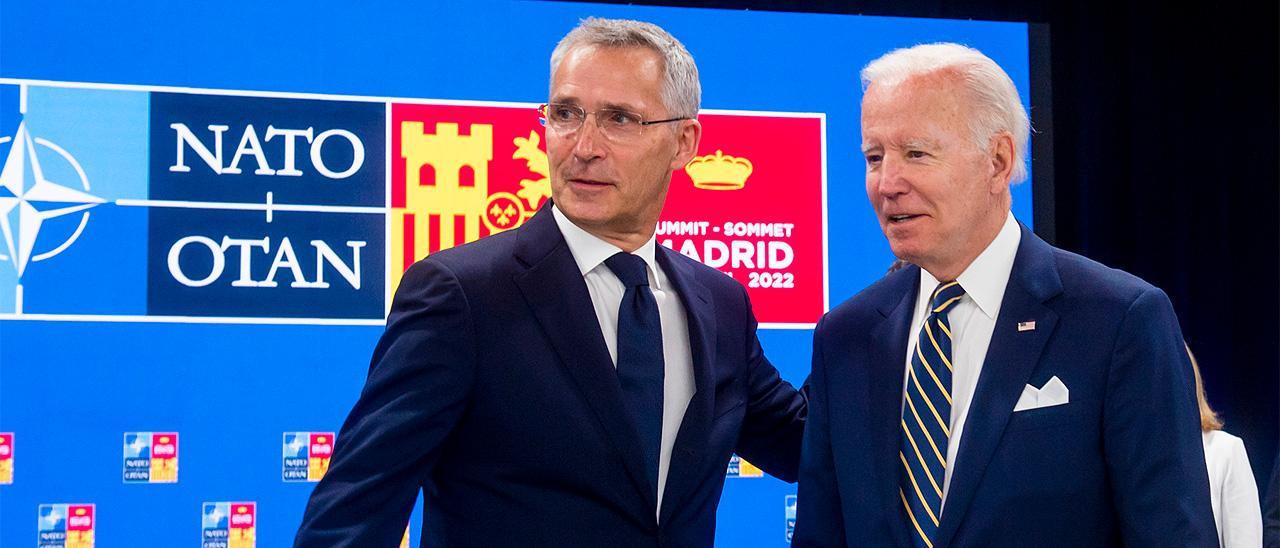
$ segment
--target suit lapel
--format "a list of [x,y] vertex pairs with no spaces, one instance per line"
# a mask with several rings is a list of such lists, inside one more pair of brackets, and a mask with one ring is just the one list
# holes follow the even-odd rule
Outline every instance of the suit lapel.
[[[949,544],[963,520],[987,466],[993,455],[1014,407],[1041,356],[1043,350],[1058,321],[1058,315],[1043,303],[1062,291],[1050,246],[1022,226],[1022,237],[976,390],[971,402],[943,511],[935,545],[942,546]],[[1018,323],[1035,321],[1035,330],[1018,331]]]
[[[901,444],[901,410],[904,386],[907,336],[913,315],[919,277],[919,268],[912,266],[897,274],[900,289],[888,291],[889,295],[902,295],[896,299],[886,299],[877,308],[886,318],[872,328],[867,387],[870,408],[867,415],[871,423],[872,458],[873,470],[866,477],[872,479],[880,503],[878,507],[886,510],[889,526],[899,545],[909,545],[909,538],[898,492],[900,471],[898,454]],[[848,436],[841,436],[850,442],[857,442]]]
[[705,458],[712,425],[714,405],[714,372],[717,323],[712,298],[707,288],[698,281],[690,266],[672,256],[675,252],[658,244],[656,252],[657,261],[680,296],[687,315],[695,390],[684,416],[672,451],[661,511],[661,522],[668,522],[672,512],[683,506],[691,491],[699,485],[698,474]]
[[643,462],[636,456],[642,454],[638,433],[623,404],[621,388],[598,323],[587,287],[574,259],[547,205],[518,230],[515,256],[529,269],[514,278],[534,316],[543,329],[564,366],[601,423],[604,431],[618,452],[638,492],[647,503],[646,508],[656,508],[656,500],[646,480]]

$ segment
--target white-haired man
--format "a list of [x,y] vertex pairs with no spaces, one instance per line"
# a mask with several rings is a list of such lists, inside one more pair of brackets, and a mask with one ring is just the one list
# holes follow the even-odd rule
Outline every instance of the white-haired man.
[[545,121],[553,200],[521,227],[427,257],[405,272],[362,394],[338,436],[331,466],[312,496],[294,546],[397,546],[418,492],[425,494],[422,546],[711,546],[727,461],[735,451],[772,474],[795,481],[806,403],[763,357],[745,290],[730,278],[655,243],[654,233],[673,170],[683,167],[695,153],[701,129],[697,119],[700,91],[694,59],[674,37],[650,23],[589,18],[560,41],[551,58],[550,101],[538,110]]
[[892,273],[825,315],[816,331],[795,538],[796,546],[1204,546],[1216,543],[1192,376],[1173,309],[1163,292],[1135,277],[1049,246],[1011,217],[1009,184],[1023,178],[1029,125],[1013,82],[999,66],[976,50],[954,44],[933,44],[893,51],[863,69],[862,138],[868,197],[894,254],[912,265]]

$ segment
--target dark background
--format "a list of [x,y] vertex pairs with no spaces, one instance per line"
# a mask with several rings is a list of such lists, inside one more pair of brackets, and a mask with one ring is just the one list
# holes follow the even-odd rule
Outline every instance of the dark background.
[[1264,486],[1272,471],[1280,428],[1280,172],[1280,10],[1276,1],[1246,4],[1207,2],[1181,6],[1087,0],[1072,2],[1024,2],[1005,0],[874,1],[806,2],[716,1],[640,3],[739,9],[1017,21],[1042,24],[1032,33],[1033,56],[1047,55],[1053,82],[1033,73],[1033,108],[1052,111],[1052,118],[1034,111],[1036,149],[1051,148],[1053,157],[1036,153],[1036,231],[1053,244],[1137,275],[1167,291],[1179,316],[1185,337],[1201,365],[1209,401],[1225,421],[1225,430],[1243,438],[1258,482]]

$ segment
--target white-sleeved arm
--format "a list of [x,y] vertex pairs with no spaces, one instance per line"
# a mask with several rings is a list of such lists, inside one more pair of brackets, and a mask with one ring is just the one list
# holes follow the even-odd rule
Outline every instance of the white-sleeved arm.
[[1251,469],[1246,451],[1242,440],[1234,436],[1229,438],[1228,464],[1221,489],[1221,532],[1224,548],[1260,548],[1262,544],[1262,525],[1258,491]]

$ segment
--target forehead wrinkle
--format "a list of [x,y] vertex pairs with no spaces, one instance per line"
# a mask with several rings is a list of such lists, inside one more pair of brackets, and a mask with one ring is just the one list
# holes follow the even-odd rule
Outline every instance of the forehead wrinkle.
[[[601,109],[626,111],[633,113],[639,113],[642,109],[638,106],[623,102],[605,101],[597,108]],[[562,104],[583,107],[583,102],[577,97],[572,95],[562,96],[557,95],[551,98],[550,103]]]
[[933,140],[925,138],[916,138],[903,139],[900,145],[901,148],[914,149],[931,149],[929,150],[940,148],[938,143]]
[[[967,127],[971,117],[970,102],[964,87],[949,70],[940,69],[887,84],[875,83],[864,93],[863,110],[864,122],[869,110],[882,123],[901,129],[903,125],[910,126],[909,131],[917,134],[936,135],[943,130],[941,123],[952,122]],[[935,139],[932,144],[941,145],[940,141]],[[923,144],[929,144],[929,139],[925,138]]]
[[634,113],[638,113],[642,110],[638,105],[634,105],[627,103],[623,103],[608,101],[602,104],[600,108],[605,109],[625,111]]
[[553,95],[550,99],[550,103],[555,103],[573,105],[580,105],[580,100],[576,97],[572,95],[564,96],[566,95]]
[[874,140],[875,142],[864,141],[862,145],[863,152],[874,149],[889,148],[897,150],[906,149],[922,149],[935,150],[941,148],[940,144],[936,141],[931,139],[918,137],[911,137],[907,138],[893,138],[885,139],[888,145],[880,143],[882,140]]

